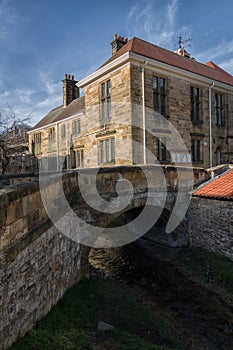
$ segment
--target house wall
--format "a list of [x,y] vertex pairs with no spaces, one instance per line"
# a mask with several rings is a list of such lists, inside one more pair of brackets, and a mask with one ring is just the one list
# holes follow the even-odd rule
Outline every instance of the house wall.
[[[116,144],[115,148],[116,156],[115,165],[128,164],[132,164],[132,148],[131,105],[131,85],[130,68],[128,64],[110,73],[90,84],[84,88],[85,104],[85,115],[83,119],[85,126],[82,130],[82,134],[94,133],[91,135],[85,136],[81,138],[82,142],[85,146],[85,166],[89,167],[98,165],[98,145],[99,141],[108,138],[114,137]],[[101,83],[105,82],[110,79],[111,85],[111,105],[112,115],[111,119],[107,120],[105,126],[101,120],[100,91]]]
[[222,254],[233,260],[233,227],[232,223],[233,201],[227,201],[214,199],[210,199],[198,197],[193,197],[190,205],[188,214],[190,222],[190,234],[191,244],[194,246],[201,247],[208,250]]
[[[169,140],[169,133],[166,132],[166,123],[157,120],[153,111],[153,97],[152,80],[153,76],[158,76],[166,79],[166,113],[168,119],[179,133],[185,144],[188,150],[191,154],[191,138],[196,139],[201,141],[201,161],[193,162],[194,166],[206,168],[210,167],[209,152],[209,134],[210,130],[209,123],[209,86],[202,82],[191,78],[189,80],[172,75],[165,70],[155,68],[150,66],[145,66],[145,95],[146,117],[146,129],[161,137],[165,137]],[[212,123],[213,155],[213,166],[217,165],[216,160],[216,154],[218,147],[221,154],[221,163],[226,163],[232,159],[233,149],[233,92],[229,90],[224,89],[216,84],[211,90],[212,108]],[[142,126],[142,107],[137,107],[142,105],[142,65],[133,64],[131,67],[131,83],[134,124]],[[190,86],[199,88],[200,92],[200,117],[201,123],[197,126],[191,121],[190,102]],[[215,93],[223,94],[223,126],[218,126],[215,122],[215,112],[214,107]],[[133,135],[134,140],[142,143],[142,130],[135,128]],[[154,151],[152,139],[148,133],[147,138],[147,146],[150,150]],[[142,148],[138,147],[137,152],[137,159],[142,161]],[[177,141],[173,140],[172,147],[174,151],[179,153],[180,150],[176,148]]]
[[[85,105],[85,112],[80,116],[81,134],[72,138],[74,150],[84,149],[84,167],[98,166],[99,161],[98,155],[99,151],[98,144],[102,140],[115,137],[116,165],[139,163],[143,163],[142,100],[142,64],[131,62],[106,74],[84,87]],[[145,70],[145,95],[146,117],[146,129],[161,137],[166,137],[175,153],[182,152],[177,145],[176,139],[172,138],[167,130],[166,122],[156,120],[153,108],[153,95],[152,80],[153,76],[163,77],[166,81],[166,118],[179,132],[190,154],[192,150],[191,139],[200,141],[200,161],[192,161],[195,167],[209,168],[210,164],[209,145],[209,135],[210,131],[209,122],[209,89],[211,85],[198,78],[198,76],[182,76],[176,72],[172,73],[165,68],[146,65]],[[233,91],[222,84],[215,83],[215,86],[211,89],[212,109],[212,114],[213,166],[217,165],[217,154],[219,149],[221,163],[226,163],[233,158]],[[101,119],[100,94],[100,87],[102,82],[106,82],[109,78],[111,82],[111,94],[112,116],[104,125]],[[190,101],[190,85],[200,89],[200,124],[194,124],[191,120]],[[40,157],[45,155],[56,156],[57,143],[48,141],[49,130],[45,128],[41,133],[42,139],[41,148],[36,155]],[[61,135],[61,123],[58,124],[59,136],[59,157],[69,153],[72,130],[72,119],[66,121],[67,136],[62,140]],[[215,124],[215,112],[214,107],[215,93],[223,94],[223,124],[220,126]],[[146,147],[155,153],[155,142],[153,136],[147,133],[146,138]],[[147,156],[147,163],[154,163],[154,159]],[[171,158],[168,157],[167,162],[171,162]],[[132,147],[132,139],[134,144]]]

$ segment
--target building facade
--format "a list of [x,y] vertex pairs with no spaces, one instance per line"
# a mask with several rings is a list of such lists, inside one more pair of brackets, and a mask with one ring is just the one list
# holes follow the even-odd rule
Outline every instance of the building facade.
[[[135,37],[130,40],[115,35],[112,44],[112,56],[96,71],[78,82],[74,80],[74,76],[66,75],[63,81],[63,105],[54,109],[35,126],[29,133],[31,151],[44,162],[45,168],[53,170],[64,168],[94,167],[101,165],[153,164],[157,161],[164,164],[192,162],[194,167],[208,168],[219,164],[231,162],[233,155],[233,77],[212,62],[202,64],[192,59],[188,53],[181,48],[176,52],[169,51]],[[182,139],[186,147],[181,149],[178,138]],[[83,96],[79,97],[79,88],[84,90]],[[180,133],[175,135],[172,128]]]

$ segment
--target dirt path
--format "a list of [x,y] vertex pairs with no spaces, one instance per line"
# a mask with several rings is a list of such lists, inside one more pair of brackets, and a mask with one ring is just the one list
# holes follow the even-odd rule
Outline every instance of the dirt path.
[[195,281],[192,275],[188,273],[175,263],[173,257],[174,253],[174,249],[161,250],[159,246],[156,247],[147,241],[140,240],[140,241],[121,248],[106,250],[92,250],[90,256],[90,265],[104,278],[110,277],[122,281],[135,290],[141,302],[145,304],[149,307],[158,315],[170,323],[175,329],[177,338],[189,349],[198,350],[206,349],[211,350],[233,350],[233,308],[230,302],[212,288],[206,287]]

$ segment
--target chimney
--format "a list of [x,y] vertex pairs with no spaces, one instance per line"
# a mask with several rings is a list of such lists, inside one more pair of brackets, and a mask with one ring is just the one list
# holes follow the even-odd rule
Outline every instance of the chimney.
[[79,81],[74,80],[74,75],[70,76],[72,75],[65,74],[63,81],[62,79],[63,87],[63,106],[66,107],[75,99],[79,97],[79,89],[76,85],[76,83]]
[[117,36],[117,34],[114,34],[114,39],[111,43],[112,49],[112,55],[113,55],[118,51],[128,42],[128,38],[120,37],[122,36]]

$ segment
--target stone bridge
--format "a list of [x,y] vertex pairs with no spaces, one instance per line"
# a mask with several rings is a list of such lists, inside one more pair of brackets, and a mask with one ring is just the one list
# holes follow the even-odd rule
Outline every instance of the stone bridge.
[[[0,293],[1,297],[0,310],[1,317],[0,326],[0,349],[7,349],[18,337],[22,336],[35,325],[36,321],[45,315],[50,309],[62,296],[69,287],[79,281],[81,277],[88,275],[88,260],[89,246],[106,246],[117,245],[110,240],[106,240],[103,232],[94,236],[99,227],[103,229],[117,227],[133,222],[143,211],[147,204],[149,210],[146,217],[149,221],[153,215],[161,216],[157,224],[150,226],[150,239],[174,246],[188,245],[188,234],[186,217],[179,217],[182,213],[177,210],[172,224],[167,229],[167,225],[177,204],[187,199],[187,180],[191,186],[190,175],[194,174],[194,182],[205,180],[206,173],[201,170],[182,167],[178,169],[170,166],[159,167],[155,166],[134,166],[126,167],[116,167],[67,172],[62,174],[42,174],[40,178],[30,176],[26,179],[4,179],[3,184],[8,184],[0,190]],[[76,227],[76,232],[70,231],[72,215],[81,219]],[[94,234],[89,238],[85,223],[93,227]],[[142,235],[136,232],[136,236],[131,237],[130,241],[138,238]],[[119,237],[118,245],[124,244]],[[141,229],[141,225],[136,225],[136,229]],[[69,219],[62,221],[63,216]],[[152,208],[158,208],[155,212]],[[123,231],[119,228],[118,233]]]

